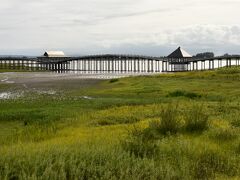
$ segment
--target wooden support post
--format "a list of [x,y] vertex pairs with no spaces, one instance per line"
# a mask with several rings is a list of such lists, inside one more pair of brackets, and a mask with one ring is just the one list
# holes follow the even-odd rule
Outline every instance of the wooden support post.
[[91,71],[91,64],[90,59],[88,59],[87,63],[88,67],[87,65],[87,70],[88,72]]
[[151,60],[152,64],[152,71],[150,72],[155,72],[154,65],[154,60]]
[[123,61],[124,60],[120,59],[120,71],[123,72]]
[[99,59],[99,71],[102,72],[102,61],[103,60]]
[[147,60],[147,72],[150,72],[150,63],[148,59]]
[[132,59],[128,59],[129,61],[129,72],[132,72]]
[[122,60],[118,59],[118,70],[120,73],[121,69],[121,61]]

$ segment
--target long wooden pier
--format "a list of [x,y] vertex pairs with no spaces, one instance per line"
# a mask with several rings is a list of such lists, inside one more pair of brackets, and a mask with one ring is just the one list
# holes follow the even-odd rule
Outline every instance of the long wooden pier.
[[188,59],[170,59],[166,57],[153,57],[149,56],[127,55],[121,55],[108,54],[104,55],[93,55],[89,56],[69,57],[36,57],[32,58],[24,57],[0,57],[0,69],[24,70],[35,71],[33,70],[51,71],[64,72],[69,71],[96,72],[106,73],[111,72],[128,73],[126,72],[144,73],[167,72],[187,71],[204,70],[209,70],[223,67],[240,66],[240,56],[224,56],[211,58],[199,59],[192,58]]

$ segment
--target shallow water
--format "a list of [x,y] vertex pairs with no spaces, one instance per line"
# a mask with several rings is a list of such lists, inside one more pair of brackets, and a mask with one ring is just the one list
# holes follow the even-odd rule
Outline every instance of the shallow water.
[[6,99],[15,99],[23,96],[23,92],[13,92],[15,93],[11,92],[1,92],[0,95],[0,99],[3,99],[1,100]]
[[11,93],[7,92],[2,92],[4,93],[0,93],[0,99],[9,99],[9,98],[11,95]]
[[5,78],[1,80],[1,82],[9,84],[12,84],[16,82],[12,81],[9,81],[9,77],[5,77]]
[[40,95],[45,95],[43,94],[50,95],[55,95],[57,92],[53,90],[45,90],[35,89],[34,87],[33,92],[35,92]]
[[81,96],[82,99],[86,99],[91,100],[95,98],[88,96],[87,96]]

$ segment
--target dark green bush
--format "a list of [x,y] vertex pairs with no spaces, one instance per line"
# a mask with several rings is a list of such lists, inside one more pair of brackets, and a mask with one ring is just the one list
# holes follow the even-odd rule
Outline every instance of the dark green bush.
[[108,82],[113,83],[114,83],[119,81],[119,79],[112,79]]
[[166,96],[169,97],[186,97],[192,99],[196,98],[200,98],[203,97],[199,94],[194,92],[189,92],[181,90],[177,90],[172,92],[171,92]]
[[192,92],[187,92],[185,95],[185,97],[192,99],[197,98],[201,98],[202,96],[202,95]]
[[140,119],[134,116],[121,116],[123,117],[117,116],[119,117],[107,116],[109,117],[105,117],[94,121],[93,123],[101,126],[111,125],[120,124],[128,124],[135,123],[139,121],[140,121]]
[[187,92],[180,90],[175,90],[177,91],[170,92],[168,95],[168,97],[174,97],[185,96],[185,93]]

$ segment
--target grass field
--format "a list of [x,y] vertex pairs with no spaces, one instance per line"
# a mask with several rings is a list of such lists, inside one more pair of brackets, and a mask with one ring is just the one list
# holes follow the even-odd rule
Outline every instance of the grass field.
[[[25,67],[25,69],[17,68],[19,67],[13,67],[15,68],[11,67],[13,68],[0,68],[0,73],[11,72],[34,72],[32,71],[39,72],[45,72],[43,70],[35,69],[29,69],[31,68],[27,69],[29,67]],[[46,73],[46,70],[45,71]]]
[[[79,86],[83,82],[78,80],[43,82],[46,84],[34,84],[27,91],[20,83],[8,84],[0,83],[0,92],[13,91],[19,92],[25,91],[23,96],[17,98],[0,100],[0,179],[111,179],[240,179],[240,69],[235,67],[227,69],[223,68],[215,71],[193,72],[124,78],[120,79],[95,81],[89,85]],[[41,88],[41,85],[56,93],[38,93],[35,88]]]

